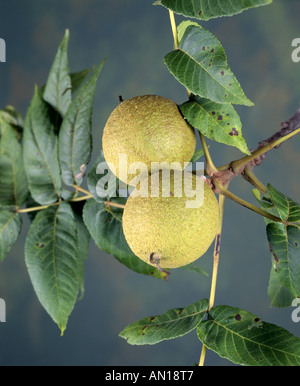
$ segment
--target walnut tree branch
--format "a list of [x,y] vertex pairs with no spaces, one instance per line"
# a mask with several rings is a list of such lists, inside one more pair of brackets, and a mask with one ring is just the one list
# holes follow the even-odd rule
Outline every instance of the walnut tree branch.
[[274,216],[236,196],[228,190],[229,184],[234,177],[241,175],[261,192],[265,195],[267,189],[256,177],[253,172],[254,166],[259,166],[265,157],[267,152],[274,148],[278,148],[282,143],[300,132],[300,106],[294,115],[288,120],[281,124],[282,128],[266,140],[259,142],[258,148],[249,155],[218,168],[215,170],[208,170],[209,177],[206,181],[214,191],[217,194],[221,194],[230,199],[242,205],[255,212],[276,222],[283,222],[279,217]]
[[[264,186],[255,176],[252,170],[256,166],[260,165],[265,158],[267,152],[274,148],[278,148],[282,143],[300,132],[300,106],[291,118],[280,124],[282,128],[266,140],[260,141],[256,150],[251,151],[251,155],[242,158],[231,162],[231,163],[218,168],[218,172],[214,173],[210,176],[216,178],[223,185],[228,185],[233,178],[241,174],[247,181],[251,183],[261,191],[264,193],[266,188]],[[215,193],[219,193],[217,189]]]
[[238,172],[242,173],[246,166],[252,170],[254,166],[258,166],[265,158],[268,151],[274,148],[278,148],[283,142],[295,135],[300,131],[300,106],[291,118],[281,123],[281,129],[267,139],[259,142],[258,147],[255,151],[253,151],[251,156],[243,157],[241,160],[233,161],[230,165],[234,173]]

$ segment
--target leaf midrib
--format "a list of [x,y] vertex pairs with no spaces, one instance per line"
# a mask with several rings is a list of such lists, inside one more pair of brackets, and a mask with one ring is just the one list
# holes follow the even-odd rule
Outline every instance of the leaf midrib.
[[56,237],[56,233],[57,219],[58,215],[59,207],[55,209],[54,221],[53,226],[53,234],[52,243],[53,247],[52,248],[53,264],[53,268],[54,272],[55,282],[57,297],[58,304],[59,310],[60,315],[62,315],[62,308],[60,298],[60,292],[59,288],[57,275],[56,258],[55,250],[56,242],[55,243]]

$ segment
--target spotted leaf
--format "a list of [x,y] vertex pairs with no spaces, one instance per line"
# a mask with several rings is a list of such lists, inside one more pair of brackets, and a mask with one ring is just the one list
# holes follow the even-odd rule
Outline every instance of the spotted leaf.
[[160,315],[148,317],[140,320],[126,327],[120,334],[122,338],[126,339],[128,343],[134,345],[155,344],[164,340],[177,338],[188,333],[196,327],[204,317],[208,307],[208,299],[202,299],[184,308],[180,308],[172,309]]
[[219,142],[236,147],[244,153],[249,155],[250,153],[243,137],[241,128],[242,126],[239,116],[231,104],[219,104],[207,99],[196,96],[194,99],[184,103],[179,106],[182,113],[185,118],[192,126],[200,131],[206,137]]
[[216,37],[210,32],[198,25],[189,25],[185,30],[177,49],[167,54],[164,59],[167,66],[172,75],[191,92],[204,98],[210,99],[218,103],[231,103],[251,106],[253,104],[245,95],[239,83],[230,69],[227,63],[226,55],[222,46]]
[[250,366],[300,366],[300,339],[281,327],[263,321],[257,316],[247,311],[234,307],[219,305],[210,310],[208,318],[200,323],[197,330],[199,339],[210,349],[214,351],[219,355],[235,363]]

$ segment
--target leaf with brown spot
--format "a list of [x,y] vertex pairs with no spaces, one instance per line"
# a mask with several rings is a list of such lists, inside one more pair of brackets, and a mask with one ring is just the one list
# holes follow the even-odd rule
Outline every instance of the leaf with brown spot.
[[181,112],[190,125],[199,130],[202,134],[208,138],[228,145],[237,147],[241,151],[246,154],[250,154],[246,143],[242,135],[242,125],[239,116],[232,105],[228,104],[219,104],[207,99],[196,96],[191,100],[184,103],[179,106]]
[[241,86],[229,67],[224,49],[218,39],[212,33],[198,25],[193,24],[187,26],[177,48],[165,56],[164,61],[170,72],[180,83],[192,93],[219,103],[231,104],[231,103],[249,106],[253,105],[252,101],[247,98]]
[[267,236],[271,251],[273,266],[273,268],[281,284],[289,290],[295,298],[300,292],[300,257],[299,252],[295,244],[296,243],[300,242],[300,229],[295,226],[286,226],[285,224],[277,223],[269,223],[267,226]]
[[198,325],[205,315],[208,307],[208,299],[202,299],[184,308],[176,309],[172,309],[158,316],[145,318],[127,326],[119,335],[123,338],[127,340],[128,343],[134,345],[155,344],[161,341],[176,338],[186,334],[196,327]]
[[[287,226],[284,224],[276,223],[266,218],[267,229],[266,229],[272,265],[268,287],[268,295],[271,301],[271,305],[278,307],[290,307],[292,301],[297,295],[300,284],[299,276],[300,270],[300,257],[298,247],[300,240],[300,233],[299,226]],[[253,192],[261,207],[269,213],[281,218],[295,221],[299,219],[299,205],[284,195],[268,184],[268,188],[262,200],[260,194],[256,188]]]
[[263,321],[258,317],[247,311],[239,308],[223,305],[212,308],[209,312],[209,316],[207,320],[201,321],[197,329],[198,336],[202,343],[209,349],[213,350],[219,355],[235,363],[250,366],[300,366],[300,339],[281,327]]

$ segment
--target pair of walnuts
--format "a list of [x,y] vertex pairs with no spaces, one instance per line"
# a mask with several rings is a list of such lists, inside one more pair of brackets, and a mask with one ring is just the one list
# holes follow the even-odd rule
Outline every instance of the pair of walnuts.
[[[172,101],[166,98],[154,95],[144,95],[135,97],[121,102],[110,115],[103,132],[103,150],[105,159],[108,164],[113,165],[114,172],[120,180],[135,186],[128,199],[124,208],[122,224],[125,237],[127,242],[134,254],[147,263],[160,268],[175,268],[186,265],[196,260],[206,252],[215,237],[219,223],[219,212],[217,200],[213,192],[200,176],[185,171],[186,164],[192,159],[196,146],[196,138],[194,130],[183,118],[177,105]],[[139,175],[128,182],[128,175],[140,171]]]

